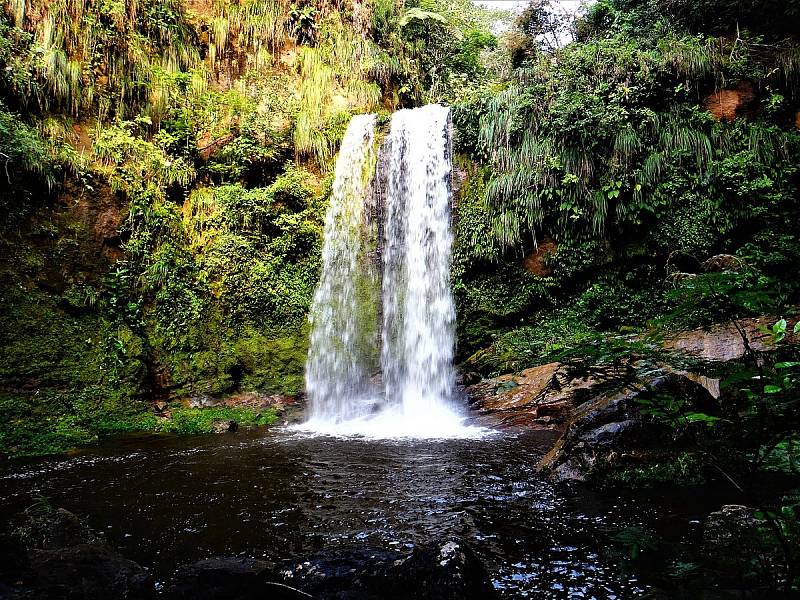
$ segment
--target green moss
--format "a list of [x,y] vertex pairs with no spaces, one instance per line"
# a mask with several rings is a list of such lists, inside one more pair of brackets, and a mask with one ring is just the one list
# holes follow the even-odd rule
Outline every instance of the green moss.
[[307,325],[293,334],[277,337],[271,337],[252,329],[248,330],[233,343],[234,352],[243,369],[243,373],[239,387],[244,390],[257,390],[275,393],[295,394],[301,391],[304,385],[304,370],[308,347],[308,331]]
[[193,434],[211,433],[214,421],[235,421],[240,425],[248,426],[253,425],[270,425],[278,419],[274,410],[259,412],[249,408],[233,407],[216,407],[203,409],[177,408],[171,410],[171,418],[157,421],[154,430],[167,433]]

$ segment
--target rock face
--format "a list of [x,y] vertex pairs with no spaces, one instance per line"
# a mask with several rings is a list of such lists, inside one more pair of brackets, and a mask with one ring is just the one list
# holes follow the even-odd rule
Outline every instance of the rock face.
[[561,363],[551,363],[524,370],[518,375],[506,375],[467,387],[473,408],[478,410],[482,421],[494,427],[526,427],[563,429],[573,417],[577,408],[592,399],[604,398],[609,392],[619,389],[624,383],[624,373],[613,369],[589,375],[577,372],[569,366]]
[[[561,431],[563,436],[539,466],[549,470],[556,479],[581,479],[599,460],[624,453],[632,457],[638,452],[662,446],[671,447],[675,441],[664,439],[668,431],[641,413],[641,403],[648,395],[664,393],[687,399],[692,410],[713,415],[719,411],[720,379],[690,372],[676,370],[665,364],[647,365],[634,361],[614,368],[594,368],[582,373],[564,364],[550,363],[474,384],[466,388],[472,407],[483,424],[496,428],[537,428]],[[779,320],[774,316],[764,316],[682,333],[665,340],[663,349],[709,363],[723,363],[742,359],[748,352],[742,333],[753,352],[769,352],[777,349],[770,334],[763,332]],[[783,344],[800,343],[800,334],[787,334]],[[796,319],[788,321],[787,331],[793,329]]]
[[552,255],[557,251],[558,247],[555,241],[551,237],[546,237],[537,244],[536,249],[524,258],[523,267],[529,273],[539,276],[546,276],[550,274],[551,270],[547,265],[547,258]]
[[559,380],[559,375],[563,379],[566,367],[557,362],[523,370],[519,375],[506,375],[473,385],[467,388],[472,404],[481,414],[490,417],[483,420],[496,426],[506,427],[523,426],[546,426],[564,416],[564,412],[568,413],[570,406],[566,401],[567,397]]
[[[715,325],[707,330],[699,329],[679,334],[665,341],[665,349],[683,353],[699,359],[715,362],[726,362],[740,359],[745,356],[745,346],[742,332],[747,337],[750,348],[756,352],[768,352],[776,349],[771,337],[760,329],[769,328],[780,318],[772,316],[749,319],[744,319],[737,322],[741,332],[734,323]],[[800,343],[800,336],[791,334],[786,338],[785,343]],[[789,321],[789,330],[791,330],[797,320]]]
[[575,408],[567,428],[553,450],[541,460],[539,467],[549,470],[554,480],[582,480],[598,461],[609,461],[621,454],[628,453],[634,454],[651,449],[676,446],[676,441],[670,438],[670,430],[643,413],[641,401],[653,395],[668,395],[687,399],[693,409],[712,413],[716,411],[716,401],[706,388],[679,373],[667,373],[630,386],[622,390],[593,398]]
[[685,372],[674,371],[665,365],[653,370],[651,375],[640,377],[634,368],[596,369],[591,374],[579,373],[567,365],[552,363],[470,386],[471,402],[483,423],[494,428],[538,428],[562,431],[561,439],[539,464],[557,480],[581,480],[598,462],[625,452],[633,453],[662,445],[671,446],[674,442],[666,438],[668,430],[642,413],[641,402],[654,394],[668,394],[687,399],[694,410],[713,414],[718,411],[719,381]]

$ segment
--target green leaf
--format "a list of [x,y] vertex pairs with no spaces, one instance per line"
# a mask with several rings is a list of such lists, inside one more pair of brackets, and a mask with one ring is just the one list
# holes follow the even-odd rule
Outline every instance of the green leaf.
[[785,319],[781,319],[781,320],[774,324],[773,327],[773,332],[777,334],[785,332],[787,327],[787,322]]
[[711,415],[705,413],[697,412],[693,412],[686,415],[686,419],[691,422],[715,423],[721,420],[721,418]]
[[413,20],[418,20],[422,22],[427,21],[434,21],[447,24],[447,18],[438,13],[430,11],[423,10],[417,7],[412,7],[407,10],[401,18],[398,23],[400,27],[405,27]]
[[770,394],[774,394],[779,393],[784,389],[780,386],[774,385],[765,385],[764,390],[765,393]]

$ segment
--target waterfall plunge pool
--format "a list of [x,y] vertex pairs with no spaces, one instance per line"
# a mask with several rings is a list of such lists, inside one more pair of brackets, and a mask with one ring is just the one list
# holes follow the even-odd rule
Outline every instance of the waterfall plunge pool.
[[503,598],[639,598],[648,590],[648,573],[624,565],[625,549],[614,541],[619,532],[634,528],[648,530],[674,544],[693,544],[700,531],[692,520],[720,503],[716,495],[686,491],[683,497],[661,491],[627,496],[594,494],[557,488],[537,474],[534,464],[553,444],[553,433],[499,434],[482,439],[424,440],[392,440],[344,439],[278,430],[256,429],[233,434],[186,437],[158,436],[118,438],[72,456],[22,460],[0,464],[0,506],[4,520],[30,506],[38,496],[82,516],[122,554],[150,569],[159,581],[168,582],[179,565],[210,557],[239,555],[273,559],[301,558],[322,550],[371,549],[404,549],[449,536],[467,541],[483,561]]

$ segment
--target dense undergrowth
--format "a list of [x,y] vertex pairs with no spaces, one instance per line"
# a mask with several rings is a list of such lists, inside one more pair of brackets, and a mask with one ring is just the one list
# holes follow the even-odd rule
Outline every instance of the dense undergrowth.
[[[798,197],[798,47],[796,39],[755,18],[728,21],[728,30],[712,18],[697,25],[688,3],[597,2],[578,26],[577,41],[551,53],[525,41],[512,49],[517,68],[502,89],[485,88],[454,107],[461,154],[485,166],[468,170],[459,215],[455,289],[460,303],[460,355],[465,358],[491,344],[473,363],[486,375],[548,361],[554,345],[580,345],[590,333],[644,330],[656,320],[661,327],[679,329],[703,326],[735,316],[788,315],[798,300],[798,279],[791,274],[800,253],[796,216]],[[715,285],[729,295],[736,290],[761,291],[742,301],[735,315],[726,302],[715,306],[706,293]],[[529,11],[520,26],[534,35],[542,28],[535,10]],[[725,264],[710,259],[721,254],[733,257]],[[720,106],[729,99],[734,103],[727,113]],[[786,19],[798,18],[788,7]]]

